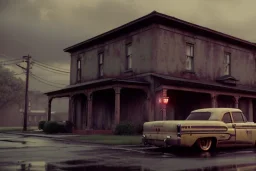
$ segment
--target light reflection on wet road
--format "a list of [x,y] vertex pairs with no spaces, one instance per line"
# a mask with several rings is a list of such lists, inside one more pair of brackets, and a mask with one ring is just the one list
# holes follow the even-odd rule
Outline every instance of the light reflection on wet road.
[[[90,170],[106,171],[110,170],[113,171],[117,170],[122,171],[162,171],[194,169],[209,167],[206,170],[235,170],[246,167],[250,170],[256,170],[256,149],[238,149],[220,150],[213,153],[208,152],[202,153],[197,152],[187,149],[163,149],[148,147],[149,148],[121,146],[117,147],[72,143],[72,144],[45,138],[26,137],[22,136],[4,134],[0,134],[0,171],[6,171],[18,169],[24,171],[31,169],[36,171],[67,170],[83,170],[92,171]],[[220,165],[225,166],[225,168],[215,167]],[[241,164],[248,164],[246,165],[239,165]]]

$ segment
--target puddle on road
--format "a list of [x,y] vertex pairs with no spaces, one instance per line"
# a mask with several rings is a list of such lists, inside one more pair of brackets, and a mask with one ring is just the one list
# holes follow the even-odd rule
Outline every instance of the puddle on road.
[[137,166],[131,166],[133,167],[128,166],[124,167],[116,166],[98,165],[96,161],[75,160],[70,160],[72,161],[68,161],[56,163],[46,164],[47,163],[42,161],[34,162],[20,162],[16,164],[12,163],[0,163],[0,171],[51,171],[84,171],[82,170],[91,171],[152,171],[154,170],[145,169],[141,167]]
[[149,156],[170,158],[204,158],[223,157],[227,157],[239,155],[239,156],[249,154],[256,154],[256,150],[255,149],[247,148],[237,148],[221,149],[213,151],[207,152],[200,152],[194,149],[188,148],[180,148],[176,147],[178,148],[145,148],[143,151],[145,152],[145,156]]
[[0,163],[0,171],[49,171],[47,170],[46,169],[46,163],[42,161],[37,161],[39,162],[19,162],[16,164],[9,165],[11,164],[9,164],[5,165]]
[[125,167],[117,166],[110,166],[102,164],[101,164],[99,160],[95,161],[83,160],[73,160],[69,161],[61,162],[56,163],[48,164],[46,169],[52,170],[57,169],[59,169],[59,171],[79,171],[83,170],[90,171],[152,171],[154,170],[145,169],[141,167],[137,166],[123,166]]
[[[73,160],[74,161],[69,161],[56,163],[46,164],[46,163],[42,161],[34,162],[22,162],[18,163],[15,165],[12,163],[0,163],[0,170],[7,171],[61,171],[84,171],[82,170],[91,171],[154,171],[149,169],[138,166],[115,166],[103,165],[99,164],[95,161]],[[251,163],[249,164],[242,164],[234,165],[218,166],[204,167],[195,169],[191,169],[181,170],[184,171],[232,171],[245,170],[256,171],[256,163]],[[6,164],[6,166],[3,165]]]
[[256,163],[252,163],[248,164],[242,164],[234,165],[218,166],[206,167],[202,168],[192,169],[180,170],[183,171],[242,171],[240,170],[249,171],[256,171]]
[[[152,171],[154,170],[145,169],[141,167],[137,166],[129,167],[111,166],[97,165],[99,166],[95,165],[90,165],[92,166],[82,166],[66,168],[62,168],[57,171],[80,171],[84,170],[89,171]],[[49,169],[56,169],[58,168],[54,168],[52,167]]]
[[5,142],[17,143],[26,144],[27,142],[26,141],[14,140],[0,140],[0,141]]

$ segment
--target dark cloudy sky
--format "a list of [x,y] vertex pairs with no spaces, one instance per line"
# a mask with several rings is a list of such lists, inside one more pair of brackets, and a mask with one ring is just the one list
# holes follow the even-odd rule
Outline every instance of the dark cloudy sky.
[[[15,58],[30,54],[34,59],[60,68],[69,69],[70,58],[68,53],[64,53],[62,49],[85,40],[147,14],[155,10],[190,22],[217,30],[237,37],[256,42],[256,0],[0,0],[0,55],[1,60]],[[53,82],[69,84],[69,75],[61,75],[48,72],[34,66],[32,70],[34,74]],[[54,90],[54,87],[48,86],[31,79],[30,88],[45,91]],[[18,73],[22,71],[17,66],[10,66],[11,69]]]

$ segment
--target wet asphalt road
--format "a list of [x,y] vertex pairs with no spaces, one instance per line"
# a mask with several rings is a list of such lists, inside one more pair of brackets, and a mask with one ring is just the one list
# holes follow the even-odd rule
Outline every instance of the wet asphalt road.
[[245,167],[251,167],[247,170],[256,170],[256,150],[252,149],[235,149],[223,150],[212,153],[201,153],[192,151],[188,149],[162,149],[149,147],[121,146],[109,146],[82,144],[58,141],[47,138],[26,137],[17,135],[5,134],[0,134],[0,171],[14,171],[19,170],[24,171],[28,170],[32,171],[47,171],[56,170],[63,171],[67,170],[82,171],[84,170],[89,171],[140,171],[163,171],[200,169],[203,170],[235,170],[242,169]]

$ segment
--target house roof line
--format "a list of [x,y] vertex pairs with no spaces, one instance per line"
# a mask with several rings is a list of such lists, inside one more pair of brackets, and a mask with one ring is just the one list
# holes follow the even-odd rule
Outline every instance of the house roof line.
[[231,40],[246,44],[251,46],[256,47],[256,44],[252,42],[236,37],[217,31],[212,29],[195,24],[176,18],[162,13],[156,12],[158,11],[153,11],[153,12],[127,23],[120,26],[109,31],[103,33],[99,35],[86,40],[64,49],[65,52],[70,52],[76,48],[78,48],[81,46],[85,45],[101,38],[103,38],[111,35],[128,28],[129,27],[135,26],[135,25],[154,17],[158,17],[162,19],[166,19],[169,22],[173,22],[177,23],[182,24],[185,26],[188,26],[196,29],[202,31],[220,36],[224,38],[227,38]]

